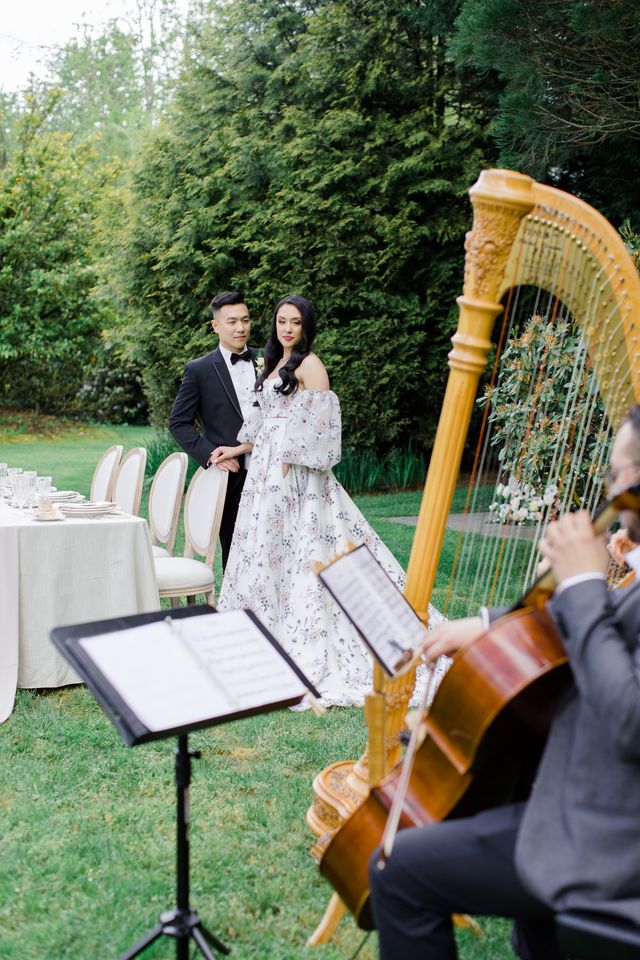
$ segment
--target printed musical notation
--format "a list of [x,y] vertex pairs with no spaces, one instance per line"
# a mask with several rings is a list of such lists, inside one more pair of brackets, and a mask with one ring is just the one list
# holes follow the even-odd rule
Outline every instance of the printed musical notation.
[[150,731],[193,724],[214,716],[222,717],[303,696],[308,689],[273,643],[273,639],[263,632],[245,611],[231,611],[172,621],[169,615],[165,620],[129,629],[82,639],[80,643],[109,682]]
[[378,660],[390,675],[394,675],[400,667],[406,663],[414,649],[424,641],[427,630],[410,605],[384,571],[368,548],[363,545],[341,556],[319,572],[319,576],[351,621]]

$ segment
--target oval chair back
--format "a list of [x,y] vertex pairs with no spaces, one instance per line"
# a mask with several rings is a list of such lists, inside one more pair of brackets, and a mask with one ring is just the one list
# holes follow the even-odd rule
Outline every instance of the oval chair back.
[[135,516],[139,515],[147,453],[146,448],[136,447],[127,452],[121,462],[116,475],[112,499],[117,502],[121,510],[126,513]]
[[[213,571],[213,564],[226,493],[228,474],[214,467],[205,470],[199,467],[188,486],[183,512],[185,536],[184,557],[155,556],[154,560],[159,597],[170,598],[173,606],[178,605],[179,597],[186,597],[188,603],[194,603],[197,595],[204,595],[207,603],[215,604],[215,579]],[[204,562],[194,558],[194,552],[204,556]]]
[[112,497],[115,478],[123,449],[122,445],[113,445],[102,454],[95,468],[90,489],[90,500],[95,501],[110,501]]
[[173,554],[177,532],[185,479],[188,463],[188,455],[183,452],[174,452],[164,459],[157,469],[153,479],[149,495],[148,508],[149,523],[153,541],[165,545],[167,555]]
[[206,470],[200,467],[193,476],[187,491],[184,509],[185,557],[193,557],[194,553],[204,556],[206,565],[212,568],[225,499],[228,479],[228,474],[214,467],[210,467]]

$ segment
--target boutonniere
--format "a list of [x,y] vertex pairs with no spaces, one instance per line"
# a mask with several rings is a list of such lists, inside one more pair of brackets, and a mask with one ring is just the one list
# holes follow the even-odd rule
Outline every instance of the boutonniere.
[[255,364],[258,374],[261,374],[264,368],[265,361],[264,360],[264,356],[258,354],[255,359]]

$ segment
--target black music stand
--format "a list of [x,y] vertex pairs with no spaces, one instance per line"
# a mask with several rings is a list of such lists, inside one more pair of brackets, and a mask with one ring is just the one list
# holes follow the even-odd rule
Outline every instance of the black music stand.
[[[159,923],[120,956],[119,960],[132,960],[163,935],[176,939],[176,960],[188,960],[190,940],[194,942],[206,960],[217,960],[215,950],[226,956],[230,949],[204,926],[189,903],[189,793],[192,759],[201,755],[188,747],[188,731],[298,704],[308,691],[315,698],[319,694],[271,635],[250,611],[235,612],[236,620],[239,613],[247,619],[246,629],[259,649],[262,640],[267,661],[275,676],[279,673],[274,664],[273,650],[283,662],[281,668],[284,685],[280,690],[281,698],[267,702],[256,692],[253,706],[243,705],[236,709],[162,728],[149,728],[138,715],[129,688],[128,699],[122,693],[117,674],[101,665],[100,650],[92,649],[91,638],[103,643],[107,635],[155,624],[166,632],[165,622],[217,613],[209,606],[193,606],[165,611],[57,628],[51,631],[51,640],[85,682],[129,746],[174,735],[178,736],[175,757],[176,806],[176,907],[160,914]],[[212,673],[211,664],[196,643],[198,668]],[[212,690],[212,699],[224,683],[216,678]],[[217,614],[216,624],[224,624],[227,614]],[[126,635],[135,643],[136,633]],[[187,658],[195,651],[189,650],[184,654]],[[224,643],[224,628],[220,632]]]

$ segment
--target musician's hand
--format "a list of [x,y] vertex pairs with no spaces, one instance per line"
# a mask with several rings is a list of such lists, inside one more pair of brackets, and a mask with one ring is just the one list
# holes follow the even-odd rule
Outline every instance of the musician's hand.
[[601,573],[606,576],[609,560],[604,535],[598,535],[594,533],[590,517],[586,511],[582,510],[573,513],[566,514],[557,521],[549,524],[540,546],[541,555],[549,560],[558,584],[567,578],[586,573]]
[[610,536],[608,544],[608,551],[615,562],[621,565],[627,565],[624,555],[639,545],[630,539],[628,532],[624,529],[620,529]]
[[478,638],[485,631],[480,617],[470,617],[457,620],[447,621],[428,633],[428,637],[421,647],[421,652],[429,662],[435,661],[441,655],[452,655],[460,649]]

